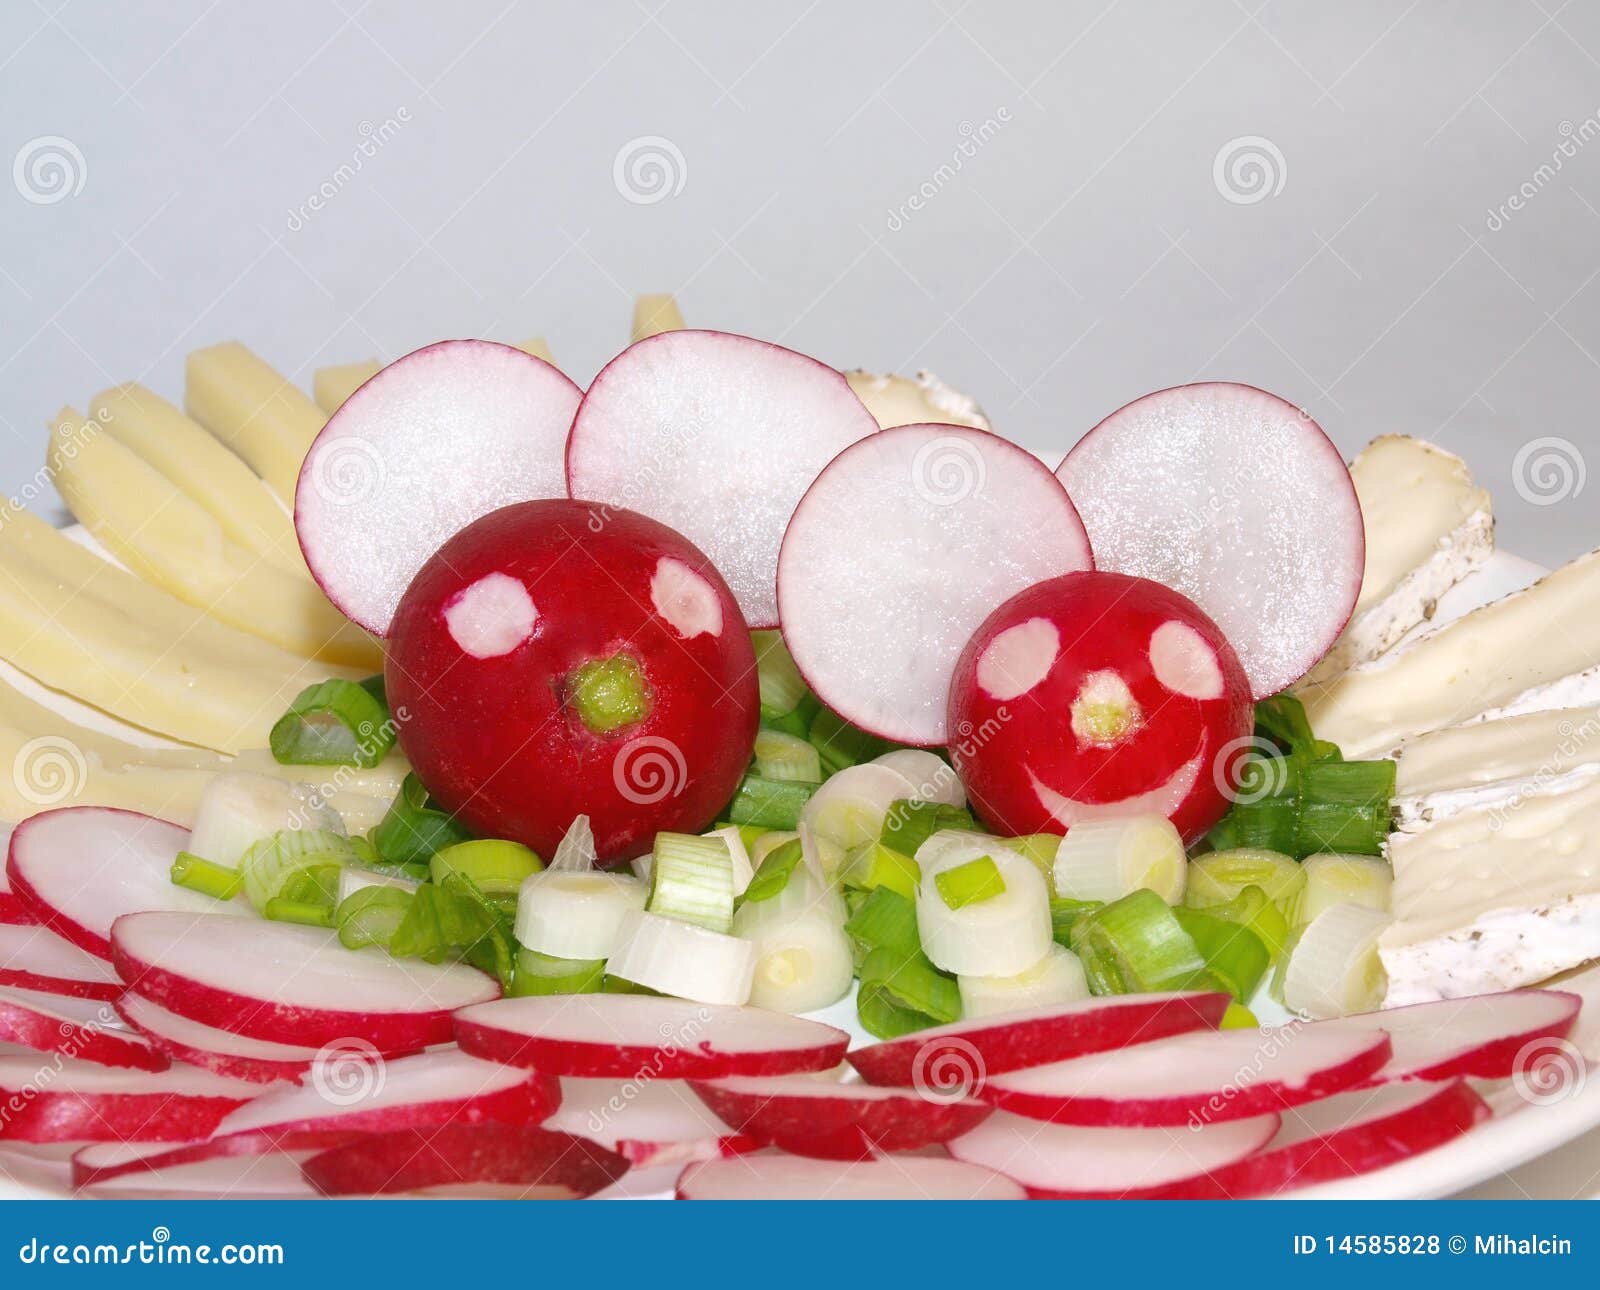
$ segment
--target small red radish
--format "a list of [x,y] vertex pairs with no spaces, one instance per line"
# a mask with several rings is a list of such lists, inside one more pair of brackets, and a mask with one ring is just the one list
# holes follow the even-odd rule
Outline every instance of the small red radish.
[[157,1073],[111,1068],[80,1060],[53,1057],[42,1064],[37,1057],[0,1057],[0,1101],[8,1110],[0,1119],[0,1138],[35,1143],[117,1141],[142,1142],[188,1142],[208,1134],[227,1114],[261,1092],[257,1086],[224,1079],[203,1071],[179,1067]]
[[391,363],[352,394],[319,432],[301,468],[295,501],[295,527],[310,570],[331,601],[360,626],[383,636],[410,579],[450,536],[477,518],[509,503],[564,495],[563,453],[568,429],[581,395],[577,387],[552,365],[509,346],[478,340],[450,340],[427,346]]
[[433,1196],[474,1195],[532,1199],[584,1198],[606,1188],[627,1173],[628,1160],[582,1137],[530,1127],[454,1124],[432,1129],[379,1134],[316,1155],[302,1164],[303,1176],[325,1196],[351,1196],[413,1193]]
[[1309,671],[1338,637],[1356,604],[1364,569],[1364,526],[1353,483],[1340,453],[1309,415],[1273,394],[1242,384],[1208,382],[1166,389],[1145,396],[1106,417],[1077,443],[1056,472],[1079,507],[1100,569],[1154,579],[1190,597],[1221,627],[1237,652],[1257,699],[1276,693]]
[[986,614],[1011,595],[1044,578],[1093,566],[1088,541],[1070,497],[1033,455],[994,434],[961,426],[921,424],[890,428],[849,447],[830,462],[802,498],[785,532],[778,562],[778,600],[785,643],[806,680],[826,704],[854,724],[893,741],[923,745],[946,744],[948,693],[959,653]]
[[736,1075],[771,1075],[830,1069],[839,1063],[850,1040],[846,1032],[812,1020],[750,1007],[707,1005],[664,997],[614,994],[511,998],[463,1009],[455,1015],[456,1037],[463,1050],[491,1061],[529,1067],[554,1075],[630,1079],[643,1071],[658,1079],[712,1079]]
[[962,1097],[929,1097],[917,1092],[841,1082],[826,1076],[792,1075],[760,1078],[744,1077],[691,1083],[694,1090],[729,1127],[766,1144],[800,1155],[840,1160],[870,1159],[876,1155],[916,1149],[945,1142],[975,1128],[992,1113],[993,1107]]
[[498,983],[474,968],[394,959],[378,950],[349,951],[331,930],[260,920],[245,924],[229,916],[155,912],[124,915],[112,928],[113,963],[131,991],[182,1017],[258,1039],[310,1047],[361,1039],[383,1053],[415,1051],[451,1038],[451,1014],[458,1008],[498,997]]
[[1380,1070],[1392,1052],[1388,1037],[1376,1032],[1320,1030],[1313,1026],[1292,1024],[1274,1029],[1197,1032],[990,1077],[978,1092],[983,1099],[1022,1116],[1065,1124],[1132,1127],[1202,1125],[1271,1113],[1357,1086]]
[[125,1029],[110,1003],[0,986],[0,1042],[11,1043],[43,1053],[51,1053],[108,1066],[126,1067],[150,1071],[163,1071],[171,1065],[167,1057],[142,1035]]
[[205,1069],[224,1077],[258,1083],[299,1080],[312,1066],[322,1049],[252,1039],[190,1020],[168,1010],[132,992],[126,993],[116,1002],[116,1012],[158,1050],[172,1060]]
[[730,1132],[684,1081],[668,1079],[601,1079],[563,1078],[561,1082],[561,1108],[542,1122],[543,1128],[588,1138],[624,1156],[635,1169],[681,1167],[696,1161],[743,1153],[759,1145],[752,1138]]
[[1024,1186],[1031,1197],[1041,1199],[1136,1199],[1162,1194],[1163,1189],[1235,1164],[1265,1147],[1279,1128],[1279,1116],[1271,1114],[1190,1128],[1091,1127],[1045,1123],[1002,1112],[947,1145],[953,1158],[1000,1171]]
[[562,500],[524,503],[487,515],[455,535],[424,565],[406,591],[393,620],[386,668],[387,690],[403,748],[431,794],[478,834],[522,841],[548,858],[576,816],[588,815],[601,863],[614,863],[647,852],[657,831],[700,832],[732,796],[749,760],[759,719],[759,693],[753,648],[738,606],[714,566],[683,536],[642,515]]
[[838,452],[877,431],[877,423],[839,372],[796,352],[759,340],[722,332],[686,329],[662,333],[630,346],[600,370],[574,416],[565,459],[570,496],[602,504],[607,516],[623,507],[642,512],[685,534],[723,572],[751,628],[776,627],[775,572],[784,529],[807,487]]
[[1271,1196],[1320,1183],[1369,1173],[1452,1141],[1491,1116],[1490,1109],[1468,1085],[1459,1080],[1443,1083],[1404,1083],[1346,1093],[1284,1112],[1281,1130],[1263,1152],[1162,1188],[1156,1194],[1163,1198],[1231,1199]]
[[188,829],[133,811],[96,807],[69,807],[40,813],[19,824],[12,835],[6,868],[16,895],[32,907],[46,926],[81,948],[101,958],[110,958],[109,932],[113,920],[126,913],[161,910],[248,915],[251,909],[243,901],[225,902],[172,884],[170,873],[174,857],[189,844]]
[[111,964],[87,952],[40,925],[0,924],[0,986],[17,987],[66,996],[107,1001],[116,1000],[126,988]]
[[1191,845],[1227,811],[1230,785],[1217,769],[1254,729],[1249,684],[1238,659],[1216,624],[1183,595],[1147,579],[1090,570],[1053,578],[1023,590],[991,613],[962,650],[950,689],[949,728],[960,733],[950,750],[969,798],[990,826],[1009,835],[1064,831],[1081,820],[1142,814],[1165,814]]
[[869,1084],[925,1088],[938,1097],[976,1092],[986,1077],[1193,1031],[1215,1029],[1228,1007],[1229,996],[1219,993],[1168,993],[1093,998],[1019,1012],[960,1021],[857,1049],[847,1054],[847,1060]]
[[678,1180],[676,1194],[680,1200],[1015,1200],[1026,1199],[1024,1188],[993,1170],[945,1158],[926,1156],[904,1156],[845,1162],[806,1158],[774,1152],[762,1152],[729,1160],[716,1160],[689,1166]]

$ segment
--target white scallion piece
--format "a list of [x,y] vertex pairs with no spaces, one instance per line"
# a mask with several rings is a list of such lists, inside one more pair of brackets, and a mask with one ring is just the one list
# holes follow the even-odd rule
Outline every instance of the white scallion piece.
[[757,838],[749,849],[749,855],[753,868],[758,870],[769,855],[787,842],[797,840],[800,835],[792,831],[774,830],[762,834]]
[[958,976],[963,1020],[1071,1002],[1090,997],[1090,991],[1083,966],[1077,956],[1063,946],[1054,943],[1040,962],[1014,976]]
[[341,869],[339,876],[338,899],[340,904],[356,891],[370,887],[382,887],[414,892],[421,885],[419,881],[396,875],[383,874],[350,865]]
[[262,839],[290,829],[312,829],[344,834],[345,826],[337,811],[319,800],[312,787],[264,775],[234,771],[215,775],[201,791],[187,850],[197,856],[226,867],[237,867],[246,850]]
[[[1053,942],[1048,885],[1039,870],[1025,858],[1003,846],[972,852],[962,847],[946,846],[923,859],[929,848],[925,843],[916,856],[922,874],[916,901],[918,929],[925,954],[938,968],[960,975],[1008,977],[1027,970],[1046,956]],[[938,874],[986,855],[993,861],[1005,886],[1000,894],[951,909],[936,885]]]
[[851,941],[844,929],[846,913],[842,897],[828,881],[820,877],[812,861],[798,866],[781,892],[768,900],[744,903],[734,917],[733,932],[755,946],[755,963],[749,1003],[775,1011],[804,1013],[833,1004],[848,995],[854,973]]
[[872,764],[889,767],[903,775],[915,786],[913,800],[939,803],[960,809],[966,805],[966,793],[953,767],[938,755],[925,749],[906,748],[893,750],[874,759]]
[[1183,899],[1187,874],[1187,860],[1180,834],[1167,818],[1154,813],[1118,819],[1088,820],[1073,824],[1058,849],[1052,873],[1056,897],[1110,902],[1141,888],[1150,888],[1171,905]]
[[1297,927],[1312,923],[1324,911],[1336,904],[1351,903],[1386,912],[1390,911],[1393,874],[1389,863],[1382,858],[1331,853],[1310,855],[1300,864],[1306,881],[1296,897],[1293,921]]
[[736,898],[744,893],[754,875],[755,865],[742,833],[738,825],[729,825],[710,831],[705,836],[709,838],[721,838],[727,845],[732,862],[733,893]]
[[756,960],[756,947],[751,941],[646,911],[632,911],[623,918],[618,944],[606,968],[612,976],[680,998],[711,1005],[743,1005],[751,996]]
[[593,870],[597,862],[597,852],[590,820],[587,815],[581,814],[575,818],[558,844],[547,872],[560,872],[581,873]]
[[525,948],[555,958],[592,961],[609,958],[619,941],[621,924],[628,913],[644,909],[649,889],[640,880],[624,873],[558,871],[551,869],[524,878],[519,891],[515,927],[516,940]]
[[731,925],[734,905],[734,859],[725,838],[665,832],[656,835],[652,854],[651,887],[647,906],[652,913],[705,927],[711,931],[725,933]]
[[1380,1007],[1388,982],[1378,952],[1378,937],[1393,920],[1388,913],[1353,903],[1332,904],[1303,928],[1283,967],[1282,1001],[1291,1010],[1319,1020],[1371,1011]]
[[886,817],[895,801],[915,797],[916,787],[909,778],[891,767],[865,763],[845,768],[829,777],[802,808],[799,821],[809,826],[819,839],[831,842],[846,852],[879,837]]
[[757,733],[754,745],[755,769],[758,775],[771,780],[784,780],[809,783],[822,783],[823,777],[820,756],[815,746],[808,741],[782,731],[763,730]]

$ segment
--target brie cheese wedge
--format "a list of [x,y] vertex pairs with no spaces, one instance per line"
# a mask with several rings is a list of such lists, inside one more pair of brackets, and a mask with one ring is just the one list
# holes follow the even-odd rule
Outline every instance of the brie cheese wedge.
[[990,431],[991,424],[975,400],[949,386],[928,371],[917,371],[915,378],[870,373],[862,370],[851,370],[844,374],[853,391],[883,429],[901,425],[932,422],[959,425]]

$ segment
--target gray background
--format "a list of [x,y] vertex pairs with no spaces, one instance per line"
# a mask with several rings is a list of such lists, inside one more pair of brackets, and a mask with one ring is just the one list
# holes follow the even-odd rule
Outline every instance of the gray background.
[[[623,342],[633,292],[675,290],[691,322],[776,338],[842,366],[931,370],[979,397],[1003,432],[1057,455],[1104,414],[1148,389],[1208,376],[1249,380],[1307,407],[1348,453],[1385,430],[1421,433],[1460,451],[1495,494],[1504,548],[1555,563],[1595,544],[1585,458],[1600,448],[1591,413],[1600,355],[1600,5],[1543,0],[1491,3],[832,3],[366,3],[150,4],[9,0],[0,9],[0,162],[38,160],[41,136],[70,140],[64,190],[36,176],[0,180],[0,486],[21,491],[40,466],[45,418],[114,381],[138,378],[176,398],[186,349],[238,337],[306,385],[319,364],[402,352],[442,335],[545,336],[580,383]],[[641,148],[665,158],[664,188],[625,164]],[[324,209],[300,213],[325,184]]]

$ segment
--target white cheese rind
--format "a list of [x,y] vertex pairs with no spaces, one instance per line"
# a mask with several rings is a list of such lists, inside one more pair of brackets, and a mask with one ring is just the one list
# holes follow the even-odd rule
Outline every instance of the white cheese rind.
[[844,374],[852,389],[882,428],[930,422],[961,425],[986,430],[993,428],[976,400],[945,383],[931,372],[919,369],[914,378],[852,370]]

